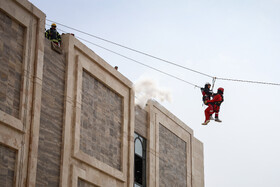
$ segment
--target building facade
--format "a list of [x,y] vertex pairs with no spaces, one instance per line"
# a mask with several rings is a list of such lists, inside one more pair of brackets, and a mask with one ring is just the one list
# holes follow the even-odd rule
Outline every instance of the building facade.
[[134,105],[134,92],[132,88],[132,82],[125,77],[73,36],[69,34],[62,35],[62,54],[58,53],[51,48],[51,42],[44,38],[45,20],[45,14],[26,0],[0,0],[0,186],[6,187],[15,186],[42,187],[46,186],[79,187],[120,187],[145,186],[155,187],[164,186],[168,187],[173,186],[204,187],[203,144],[193,136],[193,131],[185,124],[158,103],[154,101],[149,101],[144,109]]

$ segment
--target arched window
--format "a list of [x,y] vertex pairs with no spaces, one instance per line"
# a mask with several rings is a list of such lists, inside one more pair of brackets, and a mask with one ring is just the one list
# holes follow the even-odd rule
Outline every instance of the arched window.
[[134,187],[146,187],[146,140],[142,137],[139,135],[135,133],[134,138],[134,156]]

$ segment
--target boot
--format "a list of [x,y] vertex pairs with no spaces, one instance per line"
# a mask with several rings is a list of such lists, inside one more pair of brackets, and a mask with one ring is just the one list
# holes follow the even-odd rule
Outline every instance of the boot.
[[207,120],[203,123],[201,124],[203,125],[207,125],[210,121],[211,120]]
[[218,122],[222,122],[219,118],[215,118],[215,121]]

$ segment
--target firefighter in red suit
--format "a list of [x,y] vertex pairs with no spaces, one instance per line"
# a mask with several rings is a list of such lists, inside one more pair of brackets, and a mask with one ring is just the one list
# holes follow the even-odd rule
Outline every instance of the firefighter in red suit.
[[214,98],[211,100],[206,101],[206,104],[208,104],[208,106],[205,110],[205,122],[201,124],[203,125],[207,125],[210,121],[210,118],[213,113],[215,112],[215,121],[220,122],[222,121],[218,118],[218,115],[221,103],[223,102],[223,97],[224,89],[222,88],[218,88],[217,94],[215,94]]

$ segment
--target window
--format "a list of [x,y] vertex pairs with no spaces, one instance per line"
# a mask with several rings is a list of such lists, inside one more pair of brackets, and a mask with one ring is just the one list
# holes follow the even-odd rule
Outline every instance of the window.
[[142,137],[139,135],[135,133],[134,136],[134,176],[134,187],[146,187],[146,140]]

